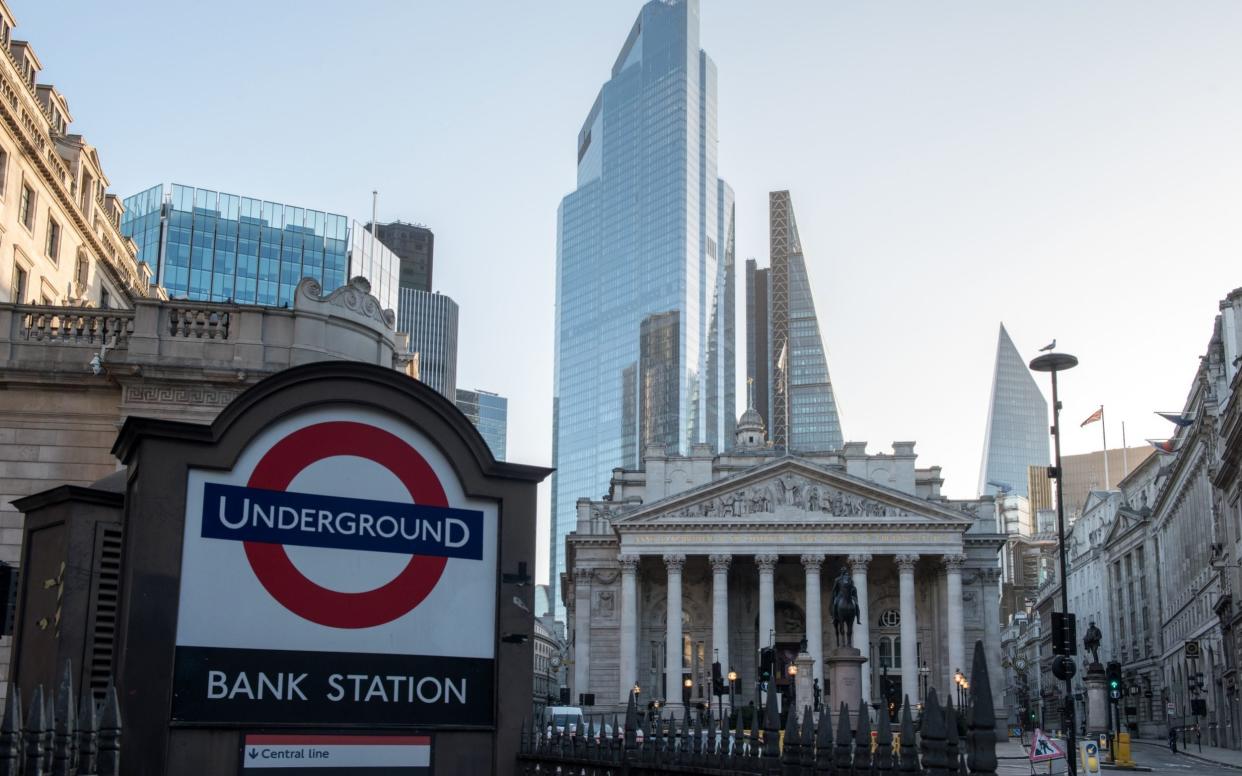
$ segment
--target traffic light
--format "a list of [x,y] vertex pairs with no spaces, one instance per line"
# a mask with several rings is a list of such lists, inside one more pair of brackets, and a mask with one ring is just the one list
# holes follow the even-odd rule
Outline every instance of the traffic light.
[[760,681],[767,682],[771,680],[774,666],[774,650],[771,648],[765,648],[761,650],[760,663]]
[[1106,676],[1110,693],[1119,693],[1121,688],[1122,676],[1122,669],[1121,664],[1117,661],[1111,661],[1107,664],[1106,671]]

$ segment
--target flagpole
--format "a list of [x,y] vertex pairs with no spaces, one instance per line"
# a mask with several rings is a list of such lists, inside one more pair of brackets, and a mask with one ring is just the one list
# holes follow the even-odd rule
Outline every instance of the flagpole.
[[1107,443],[1106,440],[1106,422],[1104,410],[1104,405],[1100,405],[1102,439],[1104,462],[1104,491],[1110,490],[1111,484],[1109,474]]
[[1124,471],[1123,478],[1128,476],[1128,459],[1126,438],[1125,429],[1125,423],[1123,420],[1121,424],[1123,444],[1122,450],[1123,454],[1123,469]]

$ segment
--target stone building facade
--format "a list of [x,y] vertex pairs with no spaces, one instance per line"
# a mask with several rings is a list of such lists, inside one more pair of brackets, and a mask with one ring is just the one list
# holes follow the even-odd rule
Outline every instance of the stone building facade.
[[[879,702],[882,681],[890,681],[917,704],[930,686],[949,690],[956,669],[966,670],[967,646],[982,638],[989,654],[999,655],[999,535],[992,498],[954,502],[940,495],[940,467],[917,469],[913,442],[895,442],[892,454],[867,454],[864,443],[848,443],[835,453],[783,455],[765,447],[759,415],[751,408],[738,422],[736,451],[715,456],[707,446],[694,446],[686,457],[647,447],[641,469],[615,469],[608,494],[602,500],[578,499],[576,529],[566,538],[567,571],[562,581],[571,642],[573,694],[594,693],[598,710],[622,707],[637,684],[641,699],[667,699],[672,710],[680,709],[686,677],[693,701],[710,700],[713,661],[738,672],[739,705],[755,697],[761,647],[775,648],[775,682],[788,682],[785,670],[804,638],[827,703],[837,703],[824,680],[823,659],[836,645],[830,614],[833,579],[846,573],[857,587],[861,611],[853,641],[865,657],[862,693],[869,702]],[[992,661],[998,721],[1006,719],[998,661]]]
[[136,261],[133,244],[119,233],[119,224],[123,208],[118,198],[106,192],[109,182],[102,169],[98,151],[81,136],[70,131],[72,120],[67,99],[54,86],[38,82],[43,65],[29,42],[13,39],[16,21],[4,1],[0,0],[0,277],[0,302],[128,308],[130,299],[160,293],[152,289],[149,269]]
[[[292,309],[135,298],[132,310],[0,304],[0,561],[14,565],[19,561],[23,521],[12,500],[62,484],[87,485],[117,470],[119,464],[110,451],[122,422],[131,415],[208,423],[246,387],[286,367],[320,360],[343,359],[406,369],[406,339],[395,332],[393,312],[381,309],[365,280],[358,278],[328,295],[311,279],[299,284]],[[0,638],[0,675],[7,675],[9,636]]]

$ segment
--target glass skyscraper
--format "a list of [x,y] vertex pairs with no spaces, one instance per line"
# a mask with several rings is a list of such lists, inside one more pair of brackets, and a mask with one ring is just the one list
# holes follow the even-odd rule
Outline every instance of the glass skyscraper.
[[407,287],[400,287],[397,311],[397,331],[410,334],[409,351],[418,354],[418,378],[451,401],[455,401],[459,310],[457,303],[448,296],[435,292],[429,292]]
[[685,453],[694,443],[707,443],[719,450],[730,445],[735,421],[733,194],[717,176],[716,68],[699,46],[699,0],[655,0],[643,6],[577,137],[577,189],[562,200],[558,213],[554,421],[550,578],[552,598],[560,617],[559,576],[564,569],[564,537],[574,527],[576,499],[605,493],[613,467],[637,465],[644,445],[654,444]]
[[1011,494],[1028,496],[1028,466],[1048,466],[1050,462],[1048,405],[1028,367],[1002,323],[1000,327],[985,438],[979,488],[981,494],[994,495],[1003,489]]
[[488,391],[456,389],[456,406],[473,423],[487,443],[494,457],[499,461],[506,460],[507,434],[507,398]]
[[770,268],[758,269],[753,259],[747,261],[747,373],[754,392],[755,407],[771,430],[770,438],[775,447],[805,452],[841,449],[843,436],[824,346],[789,191],[770,192]]
[[[345,216],[173,183],[168,197],[162,184],[125,199],[121,231],[138,245],[138,258],[152,268],[158,281],[172,298],[292,307],[295,288],[304,276],[316,279],[327,293],[343,285],[348,277],[362,275],[372,283],[372,290],[385,308],[396,309],[397,256],[364,232],[366,239],[354,239],[357,256],[351,256],[350,228]],[[354,233],[364,231],[355,225]]]

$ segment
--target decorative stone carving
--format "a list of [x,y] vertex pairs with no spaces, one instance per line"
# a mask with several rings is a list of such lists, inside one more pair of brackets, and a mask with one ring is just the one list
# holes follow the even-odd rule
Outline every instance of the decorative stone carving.
[[728,554],[714,554],[709,556],[709,560],[713,572],[727,572],[731,563],[732,556]]
[[588,568],[574,568],[573,574],[575,585],[589,585],[592,577],[593,570]]
[[943,556],[942,561],[947,570],[955,570],[960,571],[963,567],[968,558],[963,554],[947,554]]
[[917,554],[897,554],[894,559],[900,571],[905,572],[913,572],[920,556]]
[[755,556],[754,560],[761,573],[770,573],[774,572],[776,566],[779,561],[779,556],[772,554],[762,554]]
[[[295,306],[299,309],[312,309],[317,304],[341,308],[361,317],[375,320],[383,324],[389,329],[395,329],[396,315],[394,311],[381,309],[379,300],[371,294],[371,284],[363,277],[357,276],[352,278],[344,285],[323,297],[322,286],[312,278],[304,278],[297,287],[295,298]],[[303,299],[312,304],[297,304]]]
[[623,554],[618,555],[618,561],[621,567],[623,573],[636,573],[640,563],[640,555],[623,553]]
[[892,517],[907,516],[911,513],[903,508],[861,495],[844,491],[794,475],[788,474],[781,477],[740,490],[692,504],[670,513],[672,517],[736,517],[753,513],[772,513],[777,506],[787,506],[795,509],[841,517]]
[[615,606],[615,597],[613,591],[601,591],[597,598],[597,611],[602,614],[606,615],[610,615],[614,612]]
[[800,559],[802,564],[807,571],[818,571],[822,565],[825,559],[825,554],[803,554]]
[[858,553],[848,555],[847,562],[853,573],[861,573],[865,574],[872,559],[872,555],[867,553]]
[[675,572],[680,573],[684,566],[686,559],[685,554],[675,553],[663,554],[663,559],[667,568],[670,573]]

